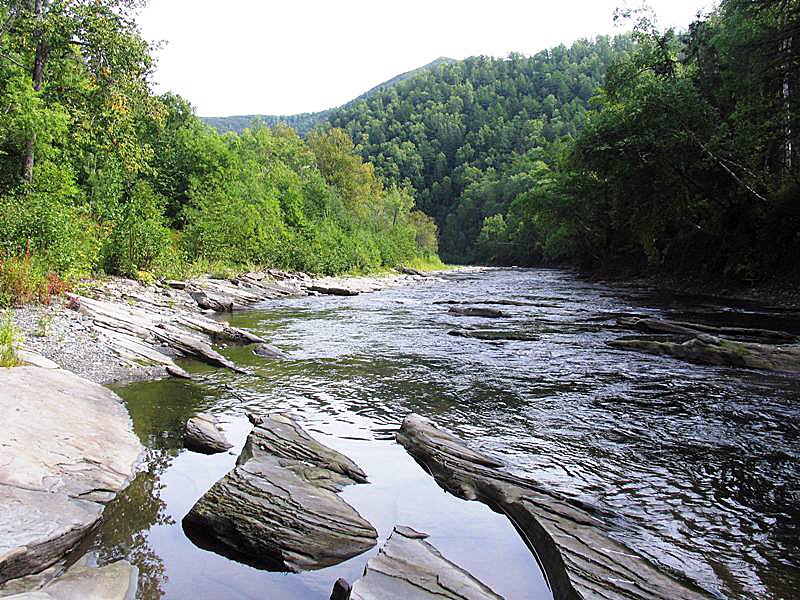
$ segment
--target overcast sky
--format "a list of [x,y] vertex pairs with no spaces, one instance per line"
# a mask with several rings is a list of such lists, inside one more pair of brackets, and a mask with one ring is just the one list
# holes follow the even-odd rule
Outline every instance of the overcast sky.
[[[457,59],[473,55],[506,56],[511,50],[529,54],[583,37],[623,32],[613,24],[613,11],[623,0],[481,0],[409,0],[388,2],[384,0],[227,0],[152,0],[139,19],[145,39],[166,41],[164,48],[157,53],[156,92],[178,92],[195,106],[200,117],[252,114],[291,114],[316,111],[343,104],[368,89],[396,75],[425,64],[442,55]],[[712,7],[712,0],[650,0],[661,26],[686,27],[696,13]]]

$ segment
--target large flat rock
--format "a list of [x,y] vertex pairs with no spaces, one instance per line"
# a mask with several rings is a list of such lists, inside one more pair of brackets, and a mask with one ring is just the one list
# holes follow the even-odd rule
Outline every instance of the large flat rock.
[[53,564],[78,545],[99,521],[104,505],[129,483],[134,475],[142,450],[139,440],[133,433],[127,411],[113,392],[67,371],[34,367],[19,367],[11,369],[0,369],[0,449],[0,582],[38,572]]
[[597,508],[566,498],[531,481],[513,475],[504,470],[502,463],[468,448],[455,436],[438,428],[429,419],[413,414],[405,418],[396,439],[434,478],[441,487],[463,499],[481,501],[509,518],[537,560],[547,580],[555,600],[710,600],[712,595],[691,582],[688,575],[677,573],[653,563],[630,547],[612,538],[609,522],[614,515],[605,514]]
[[90,567],[83,559],[71,567],[60,577],[54,579],[36,589],[2,597],[11,600],[133,600],[136,594],[138,569],[125,560],[118,561],[101,567]]
[[267,417],[250,417],[255,425],[233,470],[214,485],[194,506],[183,520],[184,531],[195,543],[257,567],[285,571],[315,569],[339,563],[374,546],[377,536],[375,529],[335,493],[346,485],[365,482],[367,477],[350,459],[314,440],[289,418],[281,415],[271,415]]
[[425,541],[427,534],[418,532],[408,527],[396,526],[388,539],[377,555],[369,560],[362,577],[353,584],[349,600],[407,600],[412,598],[422,600],[503,600],[500,596],[463,569],[445,558],[434,546]]

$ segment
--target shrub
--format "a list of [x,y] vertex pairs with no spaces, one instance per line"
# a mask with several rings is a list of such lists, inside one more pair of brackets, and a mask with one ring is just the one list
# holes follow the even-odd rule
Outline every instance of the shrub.
[[156,194],[148,183],[139,180],[133,187],[128,196],[127,200],[120,208],[119,214],[113,223],[111,233],[104,242],[103,253],[103,265],[107,272],[131,276],[135,276],[138,272],[150,269],[162,255],[170,251],[172,244],[170,232],[164,223],[163,199]]
[[0,326],[0,367],[13,367],[22,364],[17,355],[17,347],[22,341],[19,331],[13,322],[11,312],[7,310],[5,321]]

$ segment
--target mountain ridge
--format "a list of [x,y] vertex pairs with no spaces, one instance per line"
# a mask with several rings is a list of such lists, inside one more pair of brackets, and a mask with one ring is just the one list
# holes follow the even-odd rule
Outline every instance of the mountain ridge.
[[240,133],[246,128],[252,127],[254,123],[259,122],[271,127],[283,123],[296,130],[301,136],[305,136],[310,130],[327,119],[335,111],[349,107],[403,81],[440,66],[459,62],[454,59],[441,56],[425,65],[397,75],[377,85],[342,105],[314,112],[297,113],[292,115],[265,115],[261,114],[237,115],[222,117],[199,117],[202,122],[214,128],[220,133],[232,132]]

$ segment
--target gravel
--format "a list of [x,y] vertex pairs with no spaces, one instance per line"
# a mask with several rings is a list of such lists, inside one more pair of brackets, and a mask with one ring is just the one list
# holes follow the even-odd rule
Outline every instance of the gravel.
[[93,331],[91,319],[65,307],[62,302],[54,301],[50,306],[32,305],[12,309],[13,321],[20,330],[23,337],[22,348],[39,354],[55,362],[60,366],[90,380],[101,384],[158,379],[165,375],[163,367],[153,366],[140,366],[132,367],[121,361],[117,355],[100,340],[97,333]]

